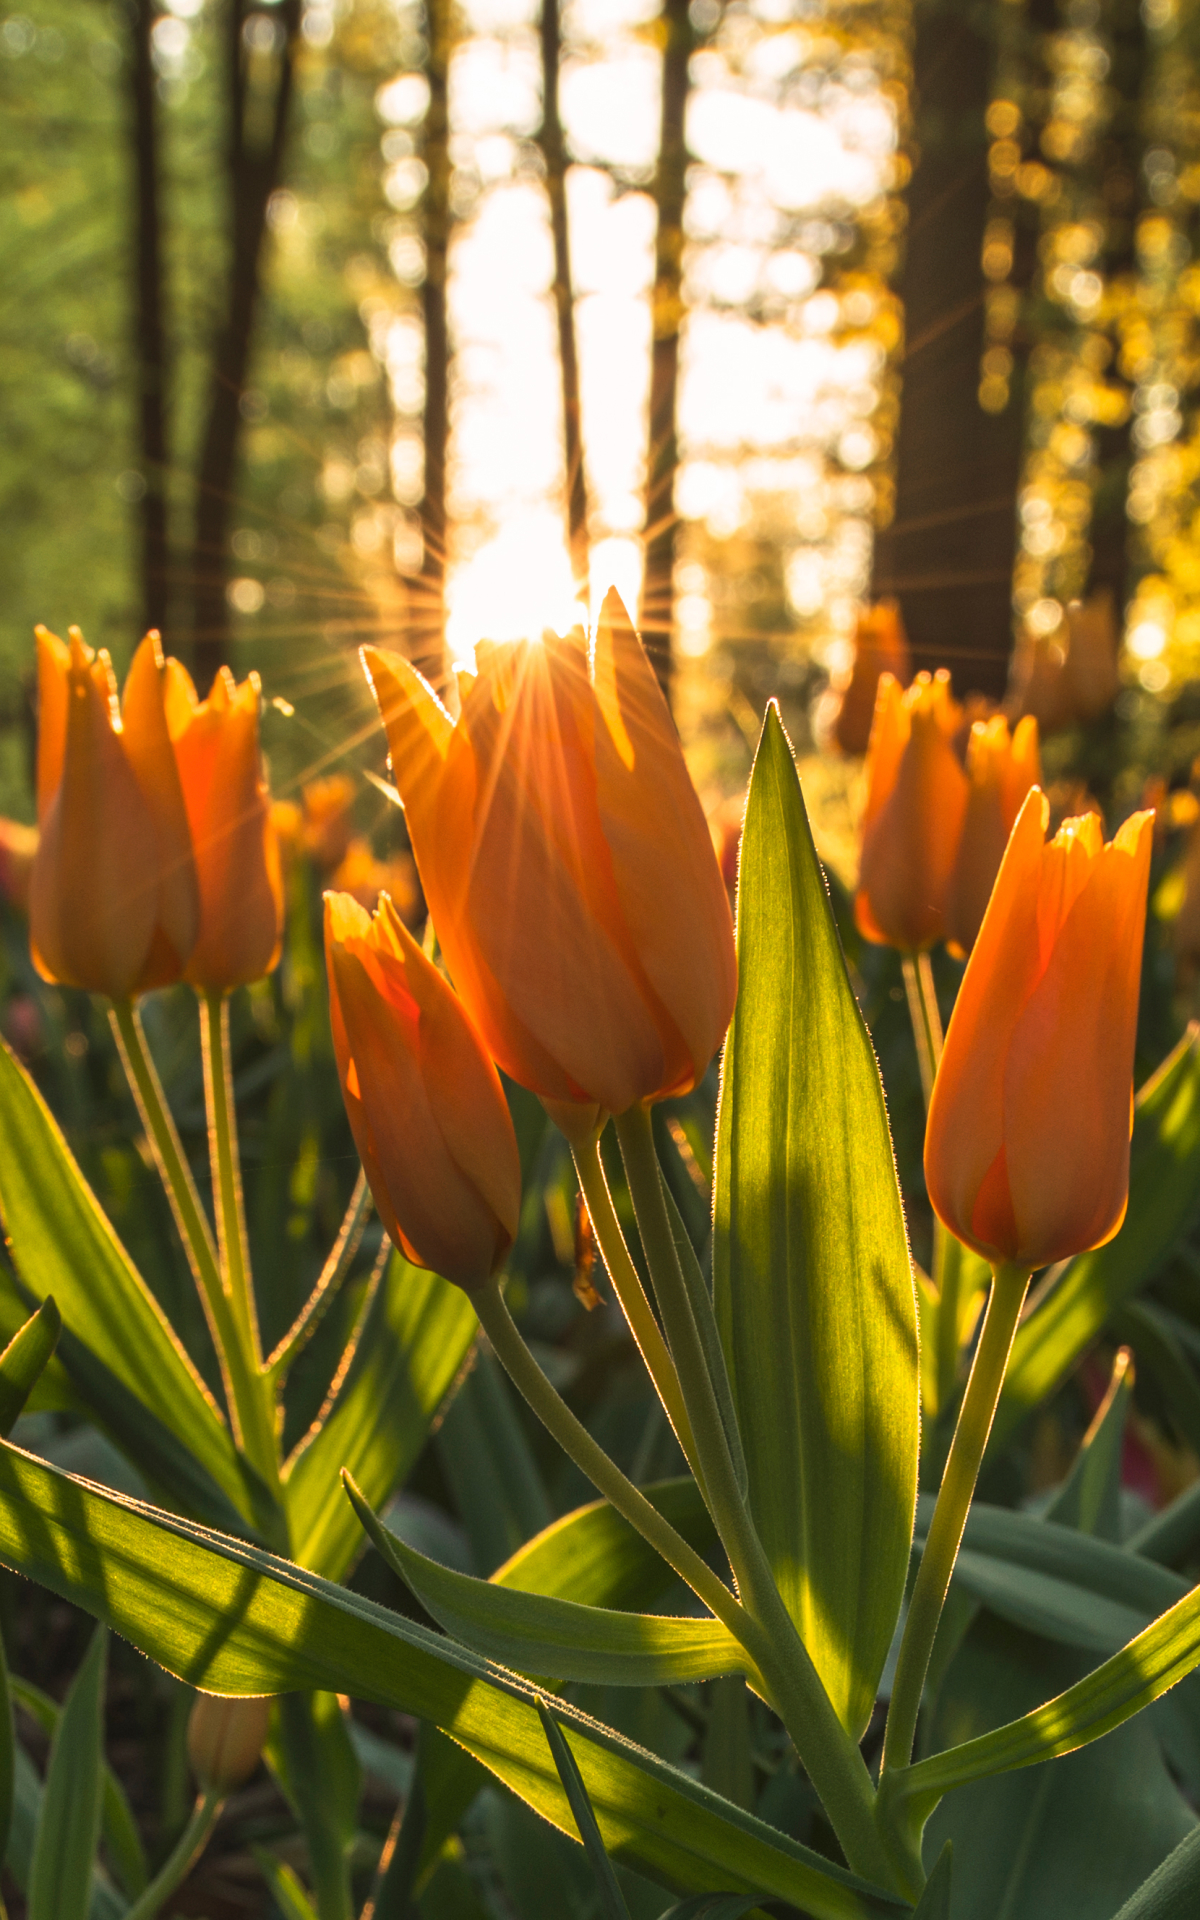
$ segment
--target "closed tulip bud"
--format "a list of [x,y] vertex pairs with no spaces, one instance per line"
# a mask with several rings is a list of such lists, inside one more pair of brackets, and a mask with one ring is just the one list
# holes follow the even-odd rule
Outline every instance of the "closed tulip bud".
[[268,788],[263,775],[258,734],[260,687],[256,673],[238,686],[227,668],[221,669],[206,700],[199,703],[190,677],[178,662],[169,661],[168,721],[182,781],[200,889],[200,932],[184,977],[199,988],[226,990],[259,979],[276,965],[282,939],[283,891],[280,856]]
[[838,744],[846,754],[862,754],[868,747],[879,682],[883,673],[889,673],[905,686],[911,675],[911,657],[898,602],[887,598],[860,614],[854,641],[854,659],[850,678],[842,694],[833,732]]
[[855,921],[865,938],[913,953],[928,948],[944,937],[947,900],[967,806],[968,781],[951,744],[959,722],[947,673],[923,674],[904,693],[890,674],[880,680],[867,763],[868,797],[864,816],[859,888],[855,904]]
[[367,648],[364,661],[382,712],[421,882],[451,975],[494,1057],[512,1076],[551,1103],[569,1131],[588,1132],[600,1110],[622,1113],[636,1103],[688,1090],[704,1072],[725,1033],[736,993],[736,964],[730,911],[710,836],[664,697],[620,600],[609,592],[590,655],[581,635],[478,649],[478,676],[464,679],[461,715],[456,725],[421,676],[401,657]]
[[0,816],[0,898],[22,913],[28,913],[33,864],[39,840],[38,828]]
[[325,937],[334,1045],[347,1114],[380,1217],[393,1242],[409,1259],[470,1291],[483,1287],[500,1266],[517,1231],[520,1203],[520,1167],[515,1135],[498,1075],[463,1005],[409,933],[385,895],[372,918],[349,894],[326,894]]
[[231,1697],[199,1693],[192,1708],[187,1727],[187,1752],[195,1778],[204,1792],[224,1796],[242,1786],[256,1771],[267,1738],[272,1701],[269,1696]]
[[1030,788],[1041,781],[1037,721],[1030,715],[1021,720],[1011,736],[1006,718],[998,715],[973,725],[967,749],[968,797],[961,838],[948,896],[946,930],[952,949],[965,956],[974,944],[1012,828]]
[[1036,787],[1025,800],[1012,834],[958,996],[933,1090],[926,1137],[925,1166],[930,1202],[952,1232],[987,1258],[1036,1268],[1105,1243],[1119,1230],[1127,1204],[1133,1059],[1153,816],[1145,812],[1130,816],[1107,847],[1096,815],[1066,821],[1047,845],[1048,802]]
[[30,881],[31,938],[35,962],[44,978],[122,999],[179,978],[194,948],[198,926],[198,894],[186,810],[166,717],[168,674],[155,632],[146,636],[134,655],[120,711],[109,657],[86,648],[78,629],[72,629],[69,648],[44,628],[37,629],[39,686],[38,798],[40,835]]

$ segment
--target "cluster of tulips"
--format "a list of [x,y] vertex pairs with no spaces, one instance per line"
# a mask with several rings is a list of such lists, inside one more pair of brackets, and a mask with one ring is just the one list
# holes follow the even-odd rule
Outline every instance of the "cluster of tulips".
[[[326,944],[334,1041],[346,1106],[373,1196],[389,1234],[411,1259],[475,1291],[499,1271],[516,1231],[520,1201],[518,1149],[496,1066],[538,1095],[575,1146],[593,1142],[608,1119],[692,1088],[721,1044],[737,993],[734,936],[725,889],[668,710],[625,608],[609,594],[590,650],[581,635],[479,648],[477,674],[458,676],[458,719],[401,655],[367,648],[363,661],[382,714],[417,866],[452,987],[384,894],[372,916],[350,892],[326,895]],[[962,723],[945,675],[922,675],[906,690],[885,673],[875,701],[856,917],[863,934],[916,956],[943,938],[971,955],[934,1084],[925,1153],[930,1197],[945,1226],[990,1259],[1037,1267],[1108,1239],[1122,1221],[1127,1191],[1130,1091],[1152,813],[1134,814],[1105,847],[1095,815],[1067,821],[1048,844],[1035,721],[975,723],[963,767],[954,743]],[[119,706],[109,657],[39,629],[39,828],[30,897],[32,949],[44,977],[122,1000],[178,979],[220,994],[269,970],[280,951],[282,891],[278,838],[258,744],[259,683],[220,673],[206,701],[152,633],[135,652]]]

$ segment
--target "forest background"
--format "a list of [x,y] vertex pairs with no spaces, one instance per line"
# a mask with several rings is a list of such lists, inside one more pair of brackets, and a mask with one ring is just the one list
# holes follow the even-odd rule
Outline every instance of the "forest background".
[[[437,676],[480,639],[568,625],[614,581],[641,613],[709,799],[741,785],[764,699],[781,692],[801,740],[849,669],[857,608],[871,592],[899,597],[919,666],[951,666],[958,691],[1003,696],[1013,642],[1060,662],[1070,600],[1109,589],[1122,639],[1121,692],[1105,719],[1104,763],[1127,767],[1128,805],[1148,770],[1184,778],[1193,758],[1190,681],[1200,668],[1200,576],[1195,538],[1199,152],[1196,9],[1183,0],[1000,0],[981,6],[825,0],[574,0],[555,14],[515,0],[401,6],[389,0],[41,3],[0,19],[3,443],[0,447],[0,810],[30,817],[31,626],[77,622],[121,664],[145,625],[156,624],[205,685],[221,659],[263,672],[276,788],[334,764],[383,770],[353,655],[364,638],[400,643]],[[395,818],[379,795],[362,804],[386,839]]]

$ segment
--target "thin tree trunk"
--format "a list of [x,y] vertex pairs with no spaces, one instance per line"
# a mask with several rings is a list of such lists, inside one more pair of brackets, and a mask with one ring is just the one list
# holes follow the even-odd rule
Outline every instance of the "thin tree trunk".
[[669,690],[674,606],[673,582],[677,525],[673,497],[678,458],[677,407],[682,299],[683,228],[687,159],[685,121],[690,84],[689,61],[697,40],[690,20],[688,0],[665,0],[662,18],[664,37],[660,139],[654,190],[657,212],[654,284],[652,298],[652,347],[646,499],[645,563],[639,620],[644,640],[664,690]]
[[561,27],[559,0],[543,0],[541,22],[543,78],[543,120],[539,143],[545,162],[555,261],[554,295],[558,333],[564,429],[568,547],[574,580],[586,604],[589,596],[588,503],[583,451],[579,372],[571,269],[566,182],[567,158],[559,104],[559,84],[561,57]]
[[134,337],[139,406],[140,460],[146,490],[140,503],[143,627],[164,630],[168,623],[168,573],[166,371],[156,79],[151,56],[151,34],[156,10],[151,0],[132,0],[131,127],[135,182],[136,242],[134,253]]
[[908,194],[908,237],[899,290],[904,304],[906,333],[894,522],[876,541],[874,593],[899,598],[916,669],[951,668],[958,693],[977,690],[998,699],[1004,694],[1012,643],[1012,580],[1016,546],[1016,506],[1023,438],[1019,382],[1001,414],[984,413],[978,395],[986,326],[981,250],[990,201],[985,123],[995,48],[970,10],[944,0],[917,5],[913,68],[918,157]]
[[428,176],[423,207],[426,268],[422,297],[425,350],[425,391],[423,417],[424,473],[421,521],[423,560],[411,611],[409,649],[414,662],[436,688],[446,675],[445,624],[445,593],[448,527],[446,494],[449,427],[449,388],[448,251],[451,226],[448,80],[453,31],[451,0],[427,0],[428,55],[426,72],[431,94],[424,123],[422,154]]
[[262,259],[269,199],[280,182],[293,86],[295,43],[300,21],[300,0],[284,0],[267,15],[255,13],[255,21],[270,19],[283,35],[273,54],[274,90],[271,99],[252,98],[247,83],[248,55],[242,34],[248,15],[246,0],[228,0],[226,48],[229,126],[226,170],[229,201],[231,260],[226,315],[216,343],[205,432],[197,477],[193,555],[193,663],[202,693],[228,657],[231,626],[226,594],[229,534],[242,440],[242,405],[261,290]]

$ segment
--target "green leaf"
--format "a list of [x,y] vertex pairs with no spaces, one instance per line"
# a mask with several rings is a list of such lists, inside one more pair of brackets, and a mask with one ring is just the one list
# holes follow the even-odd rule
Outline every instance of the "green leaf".
[[1132,1301],[1123,1306],[1113,1320],[1114,1333],[1134,1347],[1140,1367],[1158,1387],[1166,1403],[1168,1413],[1181,1436],[1193,1450],[1200,1448],[1200,1384],[1178,1338],[1170,1317],[1149,1301]]
[[1168,1857],[1119,1910],[1113,1920],[1193,1920],[1200,1909],[1200,1828],[1181,1842]]
[[587,1791],[573,1755],[549,1708],[538,1698],[536,1705],[551,1753],[596,1881],[602,1914],[609,1920],[629,1920],[629,1913],[603,1842]]
[[13,1817],[16,1758],[16,1736],[13,1709],[13,1696],[3,1642],[0,1637],[0,1866],[3,1866],[7,1853]]
[[412,1899],[421,1862],[427,1825],[423,1753],[432,1731],[426,1724],[418,1727],[416,1755],[412,1778],[402,1809],[398,1809],[381,1856],[369,1903],[370,1920],[409,1920],[413,1912]]
[[951,1908],[952,1843],[948,1840],[944,1845],[913,1913],[913,1920],[950,1920]]
[[53,1355],[61,1330],[61,1316],[52,1297],[48,1297],[37,1311],[16,1333],[0,1355],[0,1437],[7,1438],[42,1373]]
[[[32,1867],[35,1839],[45,1795],[42,1783],[29,1757],[19,1744],[16,1749],[13,1814],[11,1830],[4,1864],[22,1894],[27,1893]],[[88,1920],[120,1920],[126,1909],[126,1903],[118,1894],[99,1866],[93,1872]]]
[[712,1893],[694,1896],[673,1906],[664,1912],[659,1920],[740,1920],[742,1916],[752,1911],[759,1904],[754,1899],[727,1893]]
[[1120,1538],[1120,1497],[1123,1441],[1134,1378],[1128,1350],[1123,1348],[1116,1357],[1109,1389],[1068,1474],[1046,1511],[1045,1520],[1117,1543]]
[[312,1879],[322,1920],[350,1920],[351,1900],[349,1849],[355,1835],[362,1771],[346,1728],[341,1704],[335,1692],[286,1693],[277,1704],[279,1738],[271,1742],[267,1756],[299,1817],[308,1848]]
[[[102,1830],[105,1847],[122,1886],[131,1899],[136,1897],[148,1884],[148,1871],[142,1842],[124,1788],[111,1768],[105,1763],[103,1779]],[[14,1675],[11,1682],[12,1700],[28,1713],[52,1740],[63,1710],[49,1695],[28,1681]]]
[[86,1658],[68,1693],[51,1746],[41,1810],[36,1832],[28,1896],[28,1920],[85,1920],[91,1899],[93,1867],[100,1830],[102,1795],[104,1677],[107,1635],[101,1626],[93,1635]]
[[462,1290],[394,1254],[369,1306],[354,1358],[324,1418],[292,1456],[285,1470],[285,1492],[293,1555],[299,1563],[338,1581],[346,1575],[362,1542],[354,1517],[341,1495],[338,1476],[344,1466],[352,1472],[372,1504],[381,1505],[411,1469],[427,1439],[432,1422],[457,1377],[477,1331],[476,1315]]
[[[96,1614],[175,1675],[209,1690],[235,1694],[327,1689],[413,1714],[443,1728],[554,1826],[573,1832],[568,1806],[534,1707],[535,1688],[441,1637],[259,1548],[81,1482],[6,1444],[0,1446],[0,1561]],[[886,1920],[905,1911],[903,1903],[855,1878],[763,1823],[720,1800],[686,1775],[565,1704],[558,1710],[610,1853],[682,1892],[724,1880],[732,1889],[790,1900],[816,1920]]]
[[140,1277],[79,1170],[54,1119],[31,1080],[6,1045],[0,1044],[0,1210],[19,1275],[36,1300],[55,1297],[64,1325],[209,1472],[238,1511],[253,1520],[253,1510],[228,1428],[152,1294]]
[[1198,1586],[1099,1668],[1041,1707],[980,1737],[917,1763],[899,1779],[899,1793],[917,1809],[930,1808],[952,1787],[1070,1753],[1118,1727],[1169,1690],[1200,1664],[1200,1590]]
[[[927,1862],[949,1840],[954,1844],[954,1911],[962,1915],[1005,1915],[1027,1920],[1105,1920],[1194,1825],[1194,1817],[1167,1770],[1151,1718],[1141,1717],[1116,1730],[1109,1738],[1045,1765],[974,1783],[948,1795],[931,1819],[923,1844]],[[1080,1655],[1061,1646],[1050,1646],[985,1615],[974,1627],[946,1677],[929,1732],[936,1743],[991,1729],[999,1718],[1039,1702],[1080,1676]]]
[[1111,1312],[1154,1276],[1200,1213],[1200,1028],[1185,1037],[1137,1093],[1131,1149],[1129,1205],[1123,1228],[1108,1245],[1075,1258],[1024,1320],[1017,1335],[989,1444],[998,1450],[1024,1416],[1053,1392],[1103,1327]]
[[755,1798],[748,1697],[745,1682],[739,1675],[718,1678],[708,1690],[710,1712],[702,1747],[701,1776],[705,1783],[736,1805],[752,1810]]
[[870,1039],[852,991],[786,735],[773,702],[765,720],[748,796],[738,893],[739,997],[725,1050],[717,1145],[714,1259],[715,1299],[749,1472],[752,1512],[784,1599],[842,1721],[856,1739],[866,1727],[897,1619],[909,1556],[918,1456],[917,1302],[882,1088]]
[[[569,1597],[587,1605],[633,1610],[651,1606],[675,1579],[658,1554],[606,1500],[598,1500],[575,1509],[547,1527],[519,1549],[492,1575],[492,1584],[517,1588],[530,1593]],[[706,1556],[716,1544],[716,1530],[694,1479],[686,1475],[642,1486],[642,1493],[692,1547]]]
[[[1014,1624],[1061,1642],[1105,1653],[1118,1650],[1191,1591],[1183,1577],[1117,1546],[1034,1516],[977,1502],[971,1507],[953,1581]],[[923,1495],[918,1507],[917,1538],[922,1543],[934,1503]]]
[[360,1522],[379,1552],[448,1634],[486,1657],[536,1678],[639,1686],[673,1684],[751,1670],[744,1651],[722,1624],[713,1618],[687,1619],[619,1611],[499,1585],[446,1568],[406,1545],[382,1525],[348,1475],[346,1489]]
[[261,1848],[253,1847],[253,1855],[285,1920],[318,1920],[317,1910],[311,1903],[301,1883],[291,1868]]
[[550,1524],[552,1510],[508,1380],[489,1350],[480,1346],[436,1436],[437,1455],[469,1537],[477,1571],[488,1574],[515,1549]]

